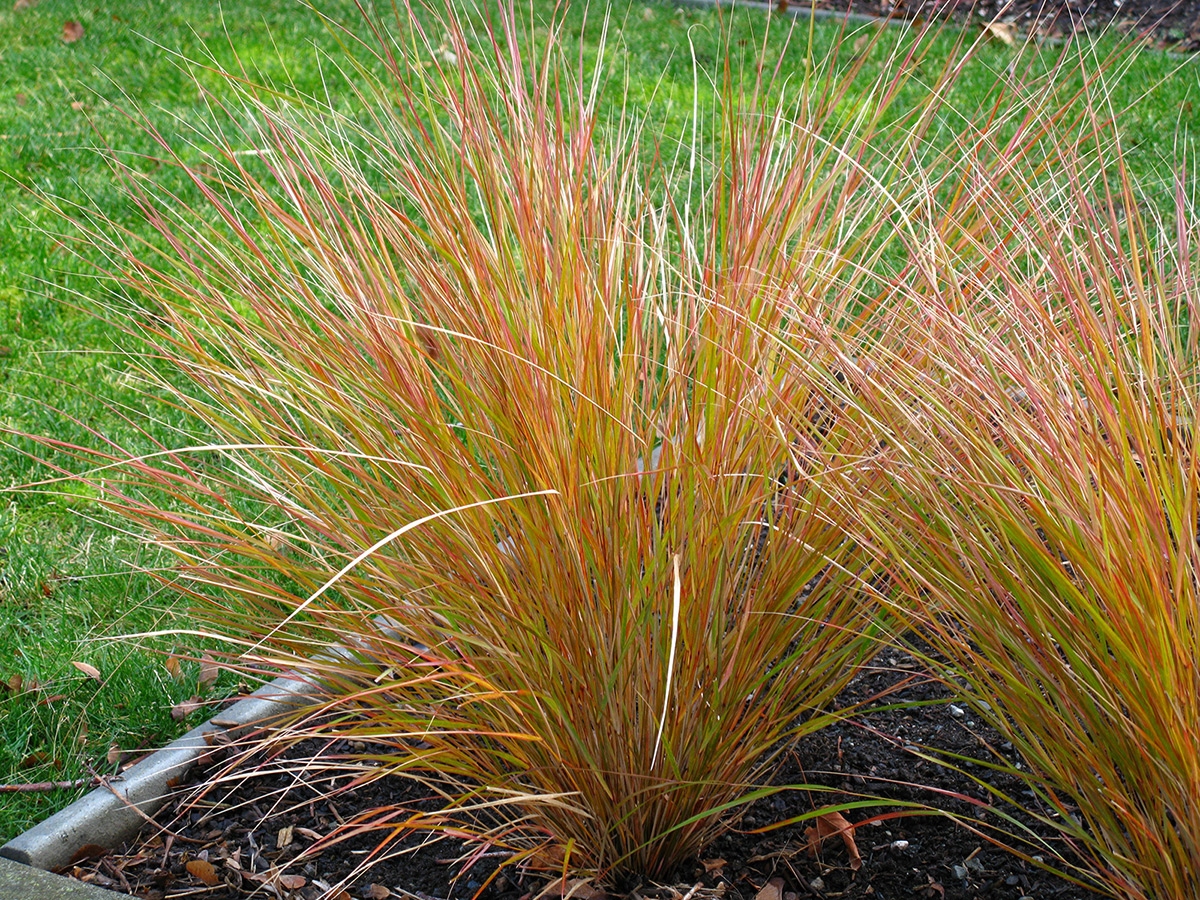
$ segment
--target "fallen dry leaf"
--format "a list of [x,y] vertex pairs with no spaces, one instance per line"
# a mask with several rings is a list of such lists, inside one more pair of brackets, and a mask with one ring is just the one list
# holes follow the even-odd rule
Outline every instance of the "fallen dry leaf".
[[118,744],[114,742],[110,746],[105,757],[110,765],[116,765],[121,759],[123,754]]
[[293,837],[294,827],[290,825],[282,827],[277,834],[276,848],[281,850],[290,845],[293,841]]
[[36,0],[15,0],[13,7],[13,11],[19,11],[33,6],[36,2]]
[[87,107],[83,101],[72,101],[70,104],[71,109],[78,111],[82,111]]
[[87,843],[77,849],[70,858],[69,865],[74,865],[88,859],[95,859],[100,858],[108,854],[108,849],[100,845],[92,843]]
[[169,674],[174,678],[181,677],[181,666],[179,657],[172,654],[167,657],[164,666]]
[[278,885],[285,890],[293,891],[304,887],[307,882],[303,876],[295,875],[281,875],[278,880]]
[[180,721],[201,707],[200,697],[194,695],[190,698],[172,706],[170,714],[174,720]]
[[832,812],[817,817],[815,826],[806,827],[804,834],[807,841],[807,851],[809,856],[815,856],[823,842],[830,837],[840,836],[846,848],[852,870],[857,871],[862,867],[862,859],[855,840],[854,831],[855,826],[840,813]]
[[50,762],[48,754],[43,751],[36,751],[22,758],[18,764],[19,769],[26,769],[36,767]]
[[720,858],[703,860],[702,859],[701,863],[707,875],[720,875],[722,869],[728,862],[724,859]]
[[544,889],[539,896],[544,897],[561,897],[570,900],[603,900],[606,896],[604,891],[594,886],[589,879],[583,878],[570,879],[558,878]]
[[874,37],[871,32],[865,32],[854,41],[852,49],[853,54],[856,56],[862,53],[870,44]]
[[185,868],[189,873],[203,882],[206,886],[214,886],[220,882],[220,878],[214,866],[209,861],[198,859],[194,859],[187,862]]
[[363,896],[369,900],[386,900],[391,894],[390,890],[382,885],[373,883],[366,887]]
[[71,665],[84,674],[98,682],[102,682],[102,677],[100,672],[96,667],[84,662],[76,661],[72,661]]
[[17,106],[25,106],[28,101],[28,96],[22,92],[18,92],[13,96]]
[[783,900],[783,896],[784,880],[777,876],[770,879],[756,894],[755,900]]
[[60,37],[62,41],[69,44],[80,40],[84,35],[84,27],[77,21],[73,20],[69,20],[64,23]]
[[202,688],[210,687],[216,680],[219,670],[216,663],[209,654],[205,653],[201,656],[200,667],[199,683]]
[[1016,27],[1013,23],[993,21],[983,25],[983,32],[986,37],[997,40],[1009,46],[1015,45],[1016,39]]

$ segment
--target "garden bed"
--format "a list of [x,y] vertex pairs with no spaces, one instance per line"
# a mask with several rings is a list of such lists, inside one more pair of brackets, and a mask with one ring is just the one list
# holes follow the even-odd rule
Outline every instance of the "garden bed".
[[[1155,47],[1181,52],[1200,51],[1200,0],[976,0],[953,0],[948,6],[945,0],[814,0],[817,9],[881,17],[917,18],[949,10],[956,19],[983,23],[995,21],[1005,26],[994,32],[1000,40],[1025,36],[1058,39],[1085,32],[1095,34],[1112,30],[1124,34],[1146,33]],[[780,6],[801,9],[811,6],[804,0],[780,0]]]
[[[192,790],[166,806],[136,840],[105,855],[79,861],[71,871],[83,880],[145,898],[274,896],[310,900],[349,876],[377,842],[373,835],[358,836],[314,857],[298,858],[314,841],[365,810],[389,804],[430,811],[438,804],[410,782],[395,777],[329,796],[355,779],[353,773],[305,777],[304,762],[315,755],[335,756],[356,750],[339,741],[319,745],[309,741],[280,756],[261,776],[213,788],[209,783],[221,760],[219,751],[187,777]],[[621,884],[624,897],[701,900],[718,896],[738,900],[782,900],[812,897],[949,900],[978,897],[1089,900],[1100,897],[997,848],[947,817],[904,817],[858,828],[854,835],[862,866],[855,870],[843,843],[826,839],[818,856],[809,855],[804,823],[758,834],[755,830],[805,813],[830,798],[796,791],[759,801],[748,809],[740,830],[724,836],[699,860],[666,883]],[[905,801],[929,801],[927,786],[965,798],[942,803],[957,814],[986,820],[986,792],[968,777],[932,763],[913,752],[917,744],[979,757],[1000,739],[977,723],[968,708],[945,702],[901,710],[877,708],[897,701],[946,701],[945,690],[926,681],[906,655],[888,650],[839,698],[842,704],[858,703],[903,680],[902,690],[849,720],[804,739],[787,753],[776,783],[808,782]],[[419,900],[471,898],[502,859],[490,852],[458,877],[454,861],[470,850],[459,842],[412,836],[403,846],[411,852],[376,864],[355,879],[341,900],[405,896]],[[523,878],[515,871],[499,876],[482,894],[489,900],[536,898],[547,879]],[[856,823],[883,810],[857,810],[847,816]],[[1006,782],[1000,788],[1020,792],[1020,785]]]

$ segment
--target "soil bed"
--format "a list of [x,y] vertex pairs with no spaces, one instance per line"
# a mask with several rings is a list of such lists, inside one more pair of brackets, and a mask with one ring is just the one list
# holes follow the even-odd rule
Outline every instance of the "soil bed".
[[883,17],[916,18],[948,14],[956,20],[984,24],[993,21],[1013,25],[1018,36],[1059,39],[1083,32],[1113,31],[1130,35],[1145,34],[1154,47],[1180,52],[1200,52],[1200,0],[975,0],[808,0],[772,0],[783,7],[808,8],[813,1],[818,9]]
[[[230,900],[251,896],[312,900],[350,875],[378,842],[374,835],[354,837],[316,856],[296,859],[303,850],[360,812],[389,804],[432,810],[439,804],[409,782],[393,777],[328,798],[355,778],[353,773],[305,775],[303,761],[317,754],[336,756],[361,749],[338,741],[319,745],[310,741],[273,761],[260,776],[213,788],[199,800],[183,798],[168,805],[134,842],[111,853],[80,861],[69,875],[152,900],[191,897]],[[805,898],[952,900],[989,897],[998,900],[1098,900],[1100,896],[1053,876],[993,846],[969,830],[942,816],[903,817],[855,829],[862,866],[855,871],[842,841],[825,840],[818,856],[810,856],[803,824],[758,834],[752,830],[797,816],[834,798],[790,791],[750,806],[739,826],[666,884],[627,884],[614,900],[801,900]],[[848,720],[801,741],[788,750],[776,784],[811,783],[902,800],[930,801],[930,794],[915,783],[985,802],[987,791],[966,776],[921,759],[909,749],[921,745],[978,757],[999,740],[976,723],[969,709],[951,704],[943,689],[924,680],[906,655],[888,650],[838,699],[841,705],[856,703],[900,682],[902,690]],[[470,900],[501,861],[488,854],[460,875],[455,860],[470,850],[457,841],[426,842],[414,835],[403,846],[412,852],[376,863],[347,887],[337,900],[380,900],[390,896],[426,900]],[[525,879],[514,869],[489,885],[480,900],[533,900],[545,886],[545,879]],[[983,804],[963,799],[943,806],[980,819]],[[878,708],[900,700],[935,701],[928,705],[899,711]],[[197,768],[190,783],[202,788],[214,770]],[[855,824],[882,810],[877,809],[846,813]],[[998,788],[1019,793],[1020,784],[994,782]]]

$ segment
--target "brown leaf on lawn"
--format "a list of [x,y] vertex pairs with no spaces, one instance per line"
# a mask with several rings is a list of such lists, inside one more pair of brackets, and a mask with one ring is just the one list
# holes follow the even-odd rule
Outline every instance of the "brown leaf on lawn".
[[38,0],[15,0],[13,7],[13,11],[19,11],[33,6]]
[[175,678],[181,677],[181,665],[179,657],[171,653],[167,658],[164,665],[169,675]]
[[76,661],[72,661],[71,665],[84,674],[98,682],[102,682],[102,677],[100,672],[96,667],[84,662]]
[[73,20],[69,20],[64,23],[62,30],[61,39],[66,43],[73,43],[81,39],[84,35],[84,27],[77,21]]
[[784,880],[777,876],[770,879],[756,894],[755,900],[782,900],[784,891]]
[[190,698],[172,706],[170,714],[174,720],[180,721],[201,707],[200,697],[194,695]]
[[28,101],[28,96],[22,92],[18,92],[13,96],[17,106],[24,107]]
[[991,39],[997,40],[1009,46],[1015,45],[1016,39],[1016,27],[1014,23],[994,21],[983,24],[983,31],[985,36]]
[[214,866],[209,861],[198,859],[194,859],[187,862],[185,867],[188,872],[208,886],[212,886],[216,885],[220,882],[220,878]]
[[21,693],[24,685],[23,677],[19,674],[13,674],[4,684],[11,693]]
[[32,768],[49,763],[49,755],[42,751],[35,751],[21,759],[18,765],[19,769],[25,769]]
[[116,742],[113,742],[108,749],[106,756],[107,762],[111,765],[115,765],[120,762],[123,754],[119,746]]
[[72,101],[70,104],[71,109],[77,111],[81,111],[86,108],[86,104],[82,101]]
[[204,653],[201,658],[200,667],[199,683],[202,688],[210,687],[217,678],[219,671],[218,666],[208,653]]
[[806,828],[804,833],[807,841],[807,851],[809,856],[816,856],[820,846],[827,838],[840,836],[846,848],[852,870],[857,871],[862,867],[861,856],[856,844],[854,832],[855,826],[838,811],[820,815],[816,820],[816,825]]

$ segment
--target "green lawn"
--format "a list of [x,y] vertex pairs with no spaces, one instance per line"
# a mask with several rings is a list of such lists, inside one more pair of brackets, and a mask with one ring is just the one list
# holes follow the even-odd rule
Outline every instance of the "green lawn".
[[[140,107],[168,135],[203,146],[202,127],[210,113],[198,83],[219,92],[218,80],[203,71],[190,76],[175,54],[196,59],[210,52],[222,66],[243,65],[254,77],[292,83],[299,92],[318,92],[329,63],[316,49],[335,50],[335,39],[313,12],[290,0],[247,0],[224,8],[199,0],[119,0],[98,7],[60,0],[45,0],[30,9],[0,14],[0,256],[0,427],[95,446],[108,440],[134,451],[185,442],[190,426],[161,398],[147,397],[138,372],[138,349],[122,331],[87,311],[88,300],[101,300],[109,287],[92,276],[96,255],[67,249],[75,235],[37,198],[39,193],[98,208],[135,231],[142,227],[96,148],[105,144],[128,154],[153,156],[153,144],[123,110]],[[171,675],[160,655],[110,636],[171,626],[179,595],[145,572],[160,564],[80,489],[20,487],[54,474],[27,454],[51,452],[14,436],[0,448],[0,524],[0,784],[72,779],[108,768],[110,746],[129,751],[156,746],[187,725],[171,719],[171,705],[198,692],[196,667]],[[721,22],[711,13],[651,3],[619,9],[602,62],[609,108],[649,111],[668,145],[692,109],[693,59],[711,71],[720,57]],[[1134,170],[1145,181],[1150,204],[1168,188],[1172,161],[1200,124],[1200,69],[1195,61],[1148,53],[1135,56],[1110,93]],[[799,85],[841,34],[835,24],[822,23],[810,38],[804,25],[785,46],[783,28],[762,48],[763,16],[739,17],[731,27],[729,47],[748,64],[764,53]],[[995,43],[981,48],[957,88],[953,104],[965,112],[985,105],[993,84],[1014,60],[1015,50]],[[10,837],[74,798],[77,792],[0,794],[0,838]],[[347,1],[318,4],[334,20],[354,22],[355,4]],[[149,177],[179,180],[177,173],[148,159],[135,165]],[[60,39],[67,19],[81,22],[85,35],[71,44]],[[586,39],[594,46],[600,16],[591,14]],[[85,662],[99,669],[101,682],[71,664]],[[572,7],[570,28],[582,30],[582,12]],[[701,78],[704,108],[712,93]],[[841,38],[853,48],[858,33]]]

